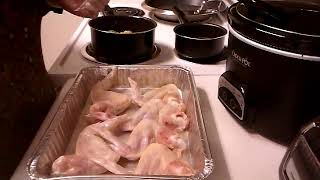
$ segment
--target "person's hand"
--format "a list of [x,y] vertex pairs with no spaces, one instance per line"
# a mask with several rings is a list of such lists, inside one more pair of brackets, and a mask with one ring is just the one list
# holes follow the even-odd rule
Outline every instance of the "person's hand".
[[54,3],[62,8],[67,11],[75,15],[83,17],[91,17],[91,18],[99,16],[98,15],[98,13],[104,9],[105,5],[109,3],[109,0],[53,0],[55,1]]

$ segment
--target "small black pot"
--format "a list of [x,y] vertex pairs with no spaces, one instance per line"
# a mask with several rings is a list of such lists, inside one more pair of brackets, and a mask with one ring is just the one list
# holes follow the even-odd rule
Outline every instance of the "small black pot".
[[175,48],[177,54],[183,57],[190,58],[196,58],[203,59],[213,57],[219,55],[223,52],[224,46],[225,38],[227,34],[227,30],[221,26],[217,25],[210,24],[194,23],[185,23],[179,25],[174,28],[174,32],[176,33]]
[[172,7],[173,12],[177,15],[181,24],[176,26],[174,29],[176,35],[175,44],[175,50],[178,56],[184,59],[193,61],[202,62],[207,61],[213,57],[222,54],[224,47],[225,38],[227,34],[227,30],[221,26],[215,24],[195,23],[191,23],[184,12],[176,6]]
[[[95,58],[99,61],[111,64],[131,64],[140,62],[147,59],[149,57],[151,57],[155,49],[154,44],[154,37],[155,29],[157,25],[156,22],[148,18],[136,16],[126,16],[110,15],[96,18],[89,21],[89,25],[91,28],[91,44]],[[116,32],[122,32],[124,31],[130,31],[133,33],[125,34]]]

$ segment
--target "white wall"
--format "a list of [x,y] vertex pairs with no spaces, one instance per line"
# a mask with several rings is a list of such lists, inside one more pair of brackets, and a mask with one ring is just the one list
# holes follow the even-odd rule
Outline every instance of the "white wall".
[[41,32],[41,37],[42,47],[45,64],[47,69],[49,69],[61,52],[64,49],[72,35],[80,24],[83,18],[75,16],[65,11],[64,10],[63,14],[58,14],[50,12],[42,19]]

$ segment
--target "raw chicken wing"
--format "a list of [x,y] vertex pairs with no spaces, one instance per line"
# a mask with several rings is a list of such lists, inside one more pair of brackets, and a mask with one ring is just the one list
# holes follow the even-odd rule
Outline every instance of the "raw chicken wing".
[[171,175],[186,176],[190,176],[194,174],[194,170],[192,169],[191,165],[186,162],[183,161],[178,158],[177,155],[164,145],[155,143],[149,145],[147,149],[143,152],[136,169],[134,173],[136,174],[143,175]]
[[[113,99],[102,101],[96,102],[96,103],[90,106],[89,113],[90,114],[86,115],[92,119],[90,121],[94,123],[100,121],[104,121],[114,117],[117,115],[118,115],[123,112],[130,106],[131,102],[128,96],[114,100]],[[107,91],[105,92],[110,92],[108,91]]]
[[[104,79],[95,84],[91,91],[90,96],[93,103],[90,107],[88,116],[92,124],[84,128],[79,135],[76,143],[75,154],[60,156],[52,165],[52,175],[95,175],[104,173],[108,171],[115,174],[161,175],[167,175],[190,176],[196,173],[187,161],[190,155],[188,133],[189,120],[185,112],[186,108],[183,102],[181,90],[175,84],[168,84],[156,89],[151,90],[143,94],[137,83],[129,77],[128,80],[130,85],[131,96],[116,92],[110,91],[117,77],[117,68],[114,68]],[[121,166],[119,162],[121,157],[131,161],[140,160],[134,171],[129,162],[125,167]],[[127,111],[132,102],[138,105],[133,106]]]
[[[80,133],[76,146],[76,154],[79,155],[84,156],[89,159],[93,161],[111,172],[117,174],[128,174],[129,172],[124,168],[117,164],[120,158],[120,155],[111,149],[109,141],[113,143],[120,143],[116,137],[110,132],[111,128],[117,127],[116,125],[110,124],[101,128],[105,124],[99,123],[88,126]],[[104,121],[110,123],[112,122]]]
[[101,90],[107,91],[107,90],[111,89],[111,88],[115,82],[117,73],[117,69],[116,67],[112,69],[111,72],[106,75],[105,78],[100,81],[94,85],[91,91],[90,97],[94,103],[96,99],[97,100],[100,99]]
[[159,122],[160,124],[165,126],[170,129],[178,131],[182,131],[186,129],[189,123],[189,120],[187,116],[184,112],[185,108],[185,106],[183,103],[179,103],[175,101],[169,100],[166,105],[160,110],[159,115]]
[[189,146],[188,135],[188,131],[180,132],[179,133],[171,130],[163,126],[161,126],[157,129],[156,134],[156,142],[162,144],[166,145],[168,148],[172,149],[176,153],[178,157],[182,157],[182,153],[186,151]]
[[77,155],[64,155],[66,156],[62,156],[55,160],[52,166],[52,175],[59,176],[63,176],[82,175],[94,175],[101,174],[107,171],[106,169],[87,158],[83,156]]
[[129,160],[136,160],[140,158],[142,152],[146,149],[148,145],[154,142],[155,142],[155,132],[158,125],[157,120],[149,119],[145,118],[135,127],[129,137],[127,144],[130,147],[131,153],[127,154],[123,154],[121,155]]
[[151,100],[147,102],[139,109],[135,112],[129,115],[128,120],[128,122],[124,124],[123,129],[127,130],[128,131],[132,131],[142,119],[146,118],[151,119],[158,119],[160,109],[163,107],[164,103],[159,99],[151,99]]
[[134,102],[140,106],[152,99],[161,99],[171,97],[175,97],[176,100],[180,102],[182,102],[182,94],[180,89],[178,89],[176,85],[172,84],[168,84],[156,89],[152,90],[149,91],[142,95],[142,93],[138,85],[135,81],[130,78],[128,78],[129,83],[131,87],[132,99]]
[[120,93],[111,91],[110,90],[115,81],[117,72],[117,68],[113,68],[111,72],[102,80],[96,83],[93,87],[90,94],[91,99],[93,103],[93,104],[90,108],[89,115],[87,116],[91,118],[88,120],[92,123],[93,123],[106,120],[115,116],[123,112],[130,106],[131,102],[131,101],[130,97],[125,94]]

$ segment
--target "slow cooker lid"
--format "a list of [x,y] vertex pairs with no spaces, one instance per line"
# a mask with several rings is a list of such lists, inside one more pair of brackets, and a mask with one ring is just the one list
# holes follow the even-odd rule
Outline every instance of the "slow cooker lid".
[[319,47],[320,43],[320,28],[317,24],[320,18],[320,3],[310,2],[312,1],[294,0],[277,0],[267,1],[259,0],[261,1],[249,0],[240,0],[238,3],[229,8],[229,17],[228,19],[231,26],[233,28],[238,32],[248,38],[263,44],[283,50],[303,54],[320,56],[320,52],[316,52],[319,50],[315,46]]
[[268,26],[273,29],[278,28],[279,31],[285,31],[293,33],[303,34],[308,35],[320,36],[320,26],[315,26],[315,22],[319,21],[320,15],[320,4],[304,1],[265,1],[261,0],[259,1],[249,0],[243,2],[256,2],[254,3],[243,3],[238,4],[237,9],[238,14],[245,19],[256,23],[262,25]]

